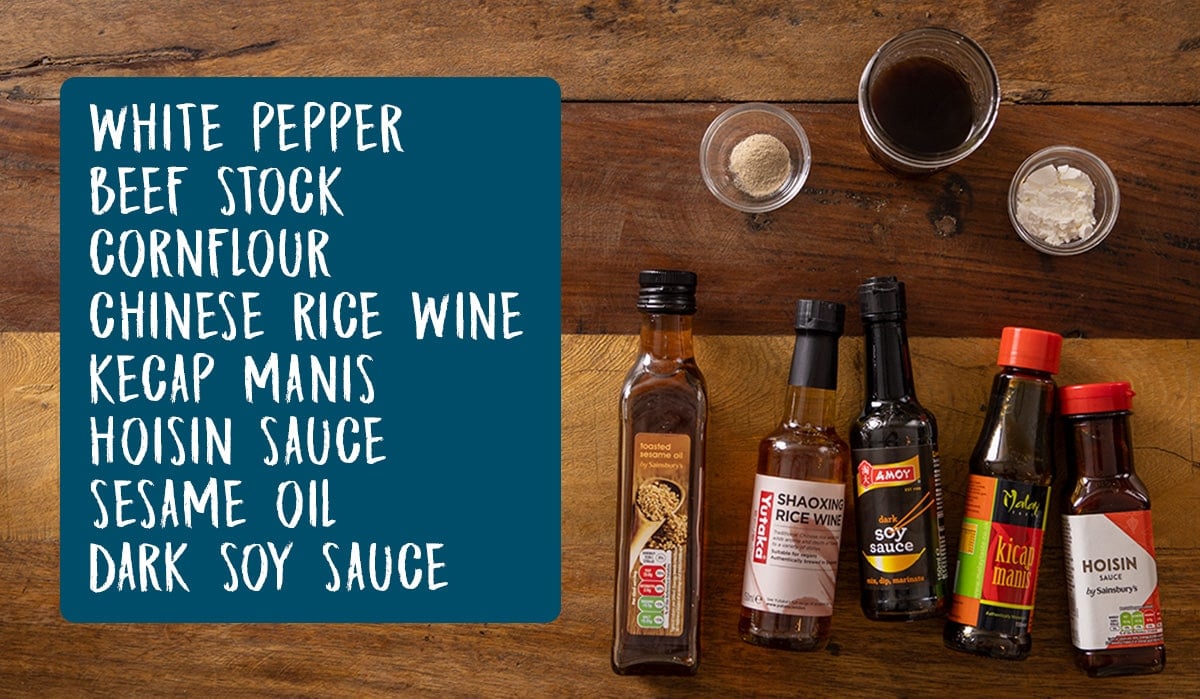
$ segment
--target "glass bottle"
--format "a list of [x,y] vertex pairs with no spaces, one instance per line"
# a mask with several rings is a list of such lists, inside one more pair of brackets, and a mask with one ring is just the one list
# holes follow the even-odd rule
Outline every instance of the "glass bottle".
[[638,305],[642,318],[638,356],[623,385],[620,400],[620,454],[614,627],[612,667],[619,674],[695,674],[699,660],[699,626],[703,537],[703,491],[707,402],[705,383],[693,356],[692,317],[695,312],[696,274],[687,271],[651,270],[640,273]]
[[1058,334],[1026,328],[1006,327],[1002,333],[998,363],[1002,368],[995,377],[985,421],[971,459],[952,602],[943,636],[947,648],[1003,659],[1022,660],[1029,654],[1036,582],[1054,472],[1052,441],[1055,386],[1052,376],[1058,371],[1062,340]]
[[906,311],[905,286],[894,277],[876,277],[867,280],[858,290],[865,339],[866,365],[866,395],[863,410],[850,430],[851,458],[855,465],[852,486],[855,502],[862,611],[870,620],[905,621],[936,617],[945,613],[948,571],[936,419],[916,399],[905,324]]
[[1065,562],[1075,663],[1092,677],[1162,672],[1166,658],[1154,547],[1149,493],[1134,469],[1129,417],[1134,393],[1127,381],[1062,387],[1060,391],[1060,411],[1067,424],[1067,455],[1072,468],[1072,487],[1066,493],[1063,520]]
[[796,339],[784,408],[784,417],[777,429],[760,442],[747,548],[739,632],[742,639],[752,644],[795,651],[823,649],[829,640],[845,502],[845,484],[850,449],[835,430],[838,341],[843,331],[845,306],[829,301],[799,300],[795,318]]

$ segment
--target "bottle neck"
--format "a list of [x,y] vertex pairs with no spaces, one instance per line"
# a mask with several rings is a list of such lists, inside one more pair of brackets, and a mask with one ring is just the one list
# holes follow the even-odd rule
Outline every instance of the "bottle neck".
[[840,334],[827,332],[802,330],[797,332],[784,408],[784,425],[807,426],[817,429],[830,429],[836,420],[836,396],[838,345]]
[[1049,373],[1013,367],[1002,367],[994,380],[984,424],[971,459],[972,472],[1049,485],[1053,477],[1053,423],[1055,399],[1055,383]]
[[905,326],[903,320],[884,320],[880,321],[865,321],[864,326],[867,365],[865,370],[867,400],[871,402],[882,402],[906,399],[915,399],[911,363]]
[[1133,473],[1132,449],[1127,413],[1111,413],[1102,415],[1084,416],[1070,419],[1071,431],[1071,442],[1074,448],[1074,463],[1078,477],[1095,478],[1110,478]]
[[692,339],[692,315],[686,315],[651,313],[643,313],[640,337],[640,354],[648,355],[655,360],[668,360],[691,359],[694,355]]
[[795,387],[803,386],[818,389],[835,390],[837,381],[837,367],[839,334],[815,331],[798,331],[796,335],[789,378],[789,385]]
[[785,397],[783,422],[787,425],[796,426],[810,426],[817,429],[828,429],[834,427],[836,420],[836,394],[834,390],[802,386],[789,385]]

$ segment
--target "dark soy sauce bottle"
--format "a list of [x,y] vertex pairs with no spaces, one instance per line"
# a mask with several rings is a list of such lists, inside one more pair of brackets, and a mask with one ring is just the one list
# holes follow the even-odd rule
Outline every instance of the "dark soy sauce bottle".
[[942,616],[946,608],[948,570],[936,419],[916,399],[905,324],[906,310],[905,285],[894,277],[873,277],[859,287],[860,311],[864,330],[866,394],[863,410],[850,429],[853,476],[851,486],[855,501],[862,612],[871,620],[906,621]]

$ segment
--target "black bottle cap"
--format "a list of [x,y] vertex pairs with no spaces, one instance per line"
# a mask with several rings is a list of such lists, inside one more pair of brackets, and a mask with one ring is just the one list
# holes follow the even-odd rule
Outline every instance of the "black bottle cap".
[[893,276],[871,277],[858,287],[861,319],[865,321],[905,320],[906,314],[905,284]]
[[796,302],[795,321],[794,326],[797,331],[812,331],[832,333],[839,336],[843,333],[845,313],[845,306],[840,303],[819,300],[801,299]]
[[817,300],[802,299],[797,301],[795,320],[796,340],[789,380],[790,385],[832,390],[836,389],[838,353],[838,341],[844,330],[845,306],[840,303]]
[[698,276],[693,272],[681,270],[646,270],[639,273],[639,282],[640,290],[637,305],[638,309],[644,312],[683,315],[690,315],[696,313],[695,294]]

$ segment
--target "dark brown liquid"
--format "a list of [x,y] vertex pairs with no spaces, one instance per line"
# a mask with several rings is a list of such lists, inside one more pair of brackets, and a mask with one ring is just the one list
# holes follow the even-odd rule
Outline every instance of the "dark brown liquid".
[[[1143,483],[1133,471],[1132,451],[1127,418],[1108,415],[1091,419],[1080,417],[1068,420],[1071,434],[1067,446],[1071,463],[1075,464],[1076,480],[1074,487],[1067,495],[1066,510],[1070,515],[1146,510],[1150,509],[1149,495]],[[1075,664],[1093,677],[1161,672],[1165,666],[1165,644],[1151,646],[1097,650],[1075,649]]]
[[933,58],[917,56],[904,59],[884,69],[872,84],[869,97],[872,109],[879,124],[888,137],[900,148],[915,153],[940,153],[954,150],[968,138],[973,120],[973,101],[968,83],[961,73]]
[[692,447],[686,508],[688,518],[687,561],[684,582],[683,634],[677,636],[632,634],[627,631],[629,551],[629,533],[637,524],[630,495],[633,491],[630,468],[623,468],[619,485],[620,519],[618,537],[615,649],[611,667],[619,674],[649,674],[688,675],[696,673],[699,657],[699,631],[701,559],[703,547],[702,501],[706,402],[703,380],[694,361],[690,357],[685,360],[651,360],[629,378],[627,403],[622,409],[627,412],[627,421],[622,427],[623,463],[632,464],[634,456],[633,436],[639,433],[683,434],[690,436]]
[[[1055,384],[1049,375],[1006,366],[994,379],[984,426],[969,463],[970,473],[1049,487],[1054,477],[1052,439]],[[1008,660],[1021,660],[1027,657],[1032,647],[1032,637],[1028,629],[1014,633],[977,627],[948,620],[943,630],[943,639],[946,646],[954,650]]]

